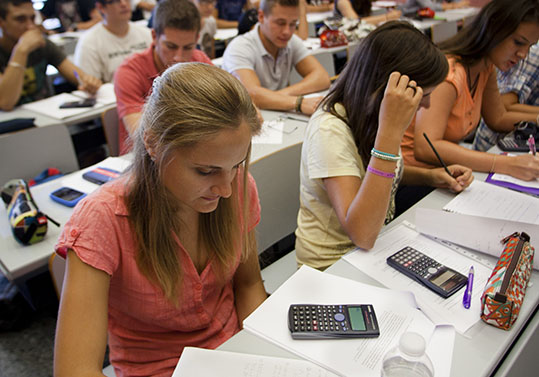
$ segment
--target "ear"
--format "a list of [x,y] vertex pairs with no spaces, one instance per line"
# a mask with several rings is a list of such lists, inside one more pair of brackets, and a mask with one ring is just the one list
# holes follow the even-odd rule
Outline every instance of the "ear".
[[155,144],[152,136],[149,131],[145,131],[143,137],[145,148],[152,161],[155,161],[156,157],[156,153],[154,149]]
[[260,8],[258,11],[258,20],[260,24],[261,22],[261,25],[264,21],[264,13]]
[[95,6],[97,10],[103,18],[105,18],[104,15],[104,5],[99,2],[96,1],[95,4]]
[[157,35],[154,29],[152,28],[151,30],[152,38],[154,45],[157,41]]

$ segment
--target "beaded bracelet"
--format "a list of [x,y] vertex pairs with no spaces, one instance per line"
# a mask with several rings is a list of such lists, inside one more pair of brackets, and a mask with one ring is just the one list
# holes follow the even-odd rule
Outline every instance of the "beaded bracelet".
[[367,167],[367,171],[382,177],[389,178],[393,178],[395,177],[395,173],[390,173],[382,171],[372,167],[370,165]]
[[399,155],[396,155],[384,152],[379,151],[374,148],[372,148],[371,152],[371,156],[375,157],[376,158],[388,161],[396,162],[399,161],[400,157]]

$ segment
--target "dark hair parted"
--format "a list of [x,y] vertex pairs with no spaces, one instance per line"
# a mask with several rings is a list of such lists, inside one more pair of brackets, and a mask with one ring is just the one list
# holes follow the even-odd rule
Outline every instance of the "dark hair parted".
[[444,53],[455,56],[458,62],[466,66],[472,65],[487,56],[491,50],[515,31],[522,22],[526,22],[539,23],[539,0],[493,0],[483,7],[470,24],[462,29],[453,37],[439,45]]
[[261,0],[259,7],[259,9],[263,11],[264,15],[268,16],[271,12],[271,11],[275,5],[279,5],[285,7],[299,7],[299,1],[301,0]]
[[190,0],[160,0],[155,7],[155,12],[153,22],[153,28],[158,36],[164,33],[165,28],[172,28],[184,31],[194,31],[199,32],[201,27],[201,18],[197,7]]
[[[368,163],[378,127],[379,112],[388,79],[391,73],[395,71],[408,76],[424,89],[436,86],[444,80],[448,72],[448,63],[443,53],[423,33],[407,22],[392,21],[384,24],[368,34],[366,38],[362,40],[353,56],[324,100],[321,105],[323,109],[347,123],[351,130],[360,156],[366,167]],[[335,105],[341,103],[346,111],[346,118],[342,117],[336,110]]]
[[[155,79],[152,92],[147,100],[139,126],[134,134],[133,147],[134,160],[130,172],[130,177],[125,202],[128,210],[130,224],[137,242],[136,262],[139,269],[149,280],[159,286],[171,302],[178,303],[178,289],[181,283],[182,271],[178,257],[178,247],[174,234],[179,235],[182,225],[177,216],[178,205],[175,199],[162,182],[164,168],[176,150],[211,139],[220,132],[237,129],[244,121],[248,126],[252,135],[258,133],[261,127],[256,110],[246,90],[236,78],[219,68],[201,63],[180,63],[170,67],[159,77]],[[199,218],[199,240],[202,250],[207,250],[213,268],[223,276],[237,260],[237,249],[245,241],[242,254],[245,259],[248,250],[245,244],[252,241],[247,231],[247,176],[249,155],[238,173],[244,181],[234,179],[232,183],[232,195],[228,198],[220,198],[217,209],[210,213],[200,213]],[[243,203],[238,203],[238,192],[241,188],[243,195]],[[244,229],[240,229],[240,218],[244,219]]]
[[8,11],[8,7],[10,3],[14,6],[19,6],[23,4],[28,3],[32,4],[32,0],[0,0],[0,18],[5,19],[7,19],[6,18]]

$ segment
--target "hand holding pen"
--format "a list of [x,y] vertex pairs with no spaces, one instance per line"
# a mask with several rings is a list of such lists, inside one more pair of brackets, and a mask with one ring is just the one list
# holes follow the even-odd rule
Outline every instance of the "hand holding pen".
[[443,166],[443,170],[439,169],[429,169],[432,177],[431,185],[435,187],[448,188],[455,192],[459,192],[470,185],[474,178],[470,168],[460,165],[453,165],[447,166],[425,133],[422,134],[433,151],[441,165]]
[[527,142],[530,149],[530,153],[534,156],[536,156],[536,147],[534,135],[530,134]]

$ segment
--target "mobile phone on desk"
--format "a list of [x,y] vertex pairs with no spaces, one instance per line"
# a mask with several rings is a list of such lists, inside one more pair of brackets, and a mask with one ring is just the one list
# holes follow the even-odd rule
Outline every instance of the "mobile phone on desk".
[[63,109],[76,108],[93,107],[96,103],[96,99],[94,98],[87,98],[79,101],[71,101],[62,103],[62,104],[58,107]]
[[101,185],[112,180],[116,178],[120,175],[120,172],[109,168],[102,167],[98,167],[83,174],[83,178],[91,182],[96,184]]
[[376,316],[373,305],[368,304],[344,305],[293,304],[289,306],[288,319],[288,326],[293,339],[317,339],[340,338],[367,338],[378,337],[380,333]]
[[86,194],[77,190],[67,187],[63,187],[50,193],[50,198],[55,201],[63,205],[70,207],[74,207],[80,200],[86,196]]

